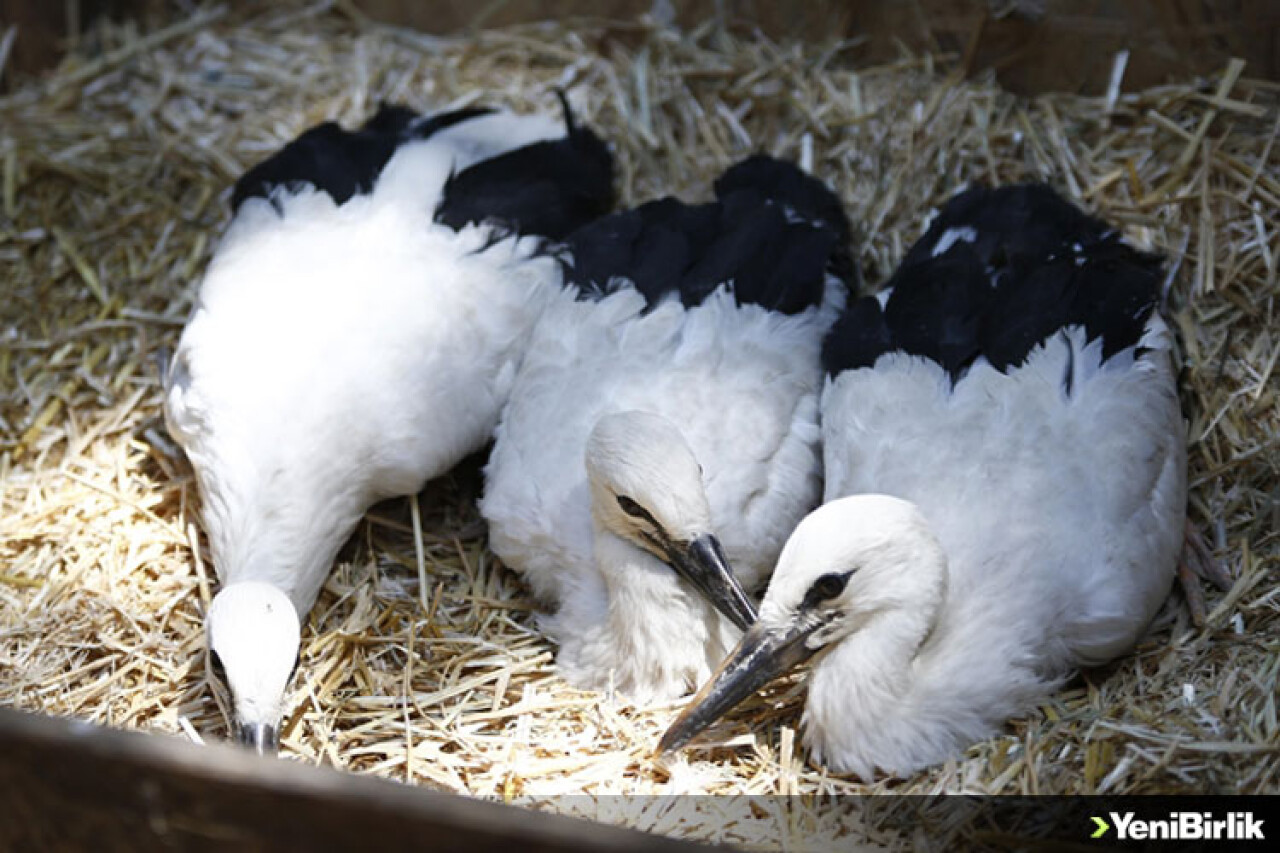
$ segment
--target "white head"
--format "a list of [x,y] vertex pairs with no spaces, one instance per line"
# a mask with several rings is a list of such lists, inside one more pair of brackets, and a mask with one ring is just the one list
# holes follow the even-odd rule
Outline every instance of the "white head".
[[227,585],[215,596],[206,618],[211,680],[221,700],[229,699],[234,738],[262,753],[276,750],[286,690],[297,663],[300,649],[300,621],[292,602],[281,590],[271,584],[251,581]]
[[946,556],[923,516],[912,503],[881,495],[862,495],[835,500],[810,513],[795,530],[785,546],[760,609],[760,616],[718,671],[665,734],[659,750],[677,749],[765,683],[861,630],[883,615],[910,612],[914,622],[932,622],[946,592]]
[[822,623],[804,641],[815,652],[858,630],[877,614],[907,608],[916,608],[940,601],[945,589],[945,555],[925,518],[913,503],[884,495],[857,495],[833,501],[814,510],[798,525],[785,546],[761,607],[761,620],[778,627],[801,618],[817,619]]
[[591,492],[593,516],[601,529],[651,554],[666,563],[724,615],[744,630],[755,618],[754,607],[727,563],[722,547],[712,531],[711,514],[702,479],[702,468],[680,430],[669,420],[648,412],[628,411],[603,415],[593,428],[586,445],[585,462]]
[[710,531],[710,511],[703,486],[701,466],[678,427],[666,418],[643,411],[625,411],[603,415],[596,423],[586,445],[585,462],[593,500],[593,513],[602,526],[666,560],[666,555],[645,537],[653,532],[653,523],[638,512],[637,506],[650,516],[671,538],[687,540]]

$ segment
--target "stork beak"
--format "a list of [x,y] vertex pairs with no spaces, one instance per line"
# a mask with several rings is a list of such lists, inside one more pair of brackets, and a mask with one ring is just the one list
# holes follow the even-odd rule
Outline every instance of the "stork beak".
[[273,755],[277,753],[279,744],[276,726],[264,723],[243,724],[237,723],[235,729],[235,740],[245,746],[252,748],[260,755]]
[[810,658],[818,650],[809,648],[804,641],[820,624],[793,620],[781,626],[771,626],[758,621],[749,628],[738,645],[665,733],[658,746],[658,754],[677,750],[765,684]]
[[722,614],[741,630],[746,631],[756,618],[757,614],[753,604],[730,567],[718,538],[711,534],[702,534],[694,538],[684,551],[677,545],[669,554],[671,566],[686,580],[690,583]]

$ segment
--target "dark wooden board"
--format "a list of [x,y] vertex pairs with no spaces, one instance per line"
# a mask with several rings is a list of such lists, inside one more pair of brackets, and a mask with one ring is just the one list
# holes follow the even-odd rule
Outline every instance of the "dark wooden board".
[[0,851],[199,851],[464,850],[473,852],[514,850],[543,853],[575,851],[689,851],[708,848],[655,835],[438,792],[257,755],[224,743],[199,746],[170,737],[104,728],[85,723],[0,709]]

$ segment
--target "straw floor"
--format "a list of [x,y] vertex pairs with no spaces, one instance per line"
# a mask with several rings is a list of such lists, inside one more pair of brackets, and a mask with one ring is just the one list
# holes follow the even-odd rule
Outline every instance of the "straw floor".
[[659,767],[649,753],[678,707],[642,708],[569,688],[554,675],[552,646],[533,629],[532,607],[518,580],[490,556],[474,504],[482,483],[474,460],[418,497],[427,588],[420,590],[410,500],[377,506],[343,552],[305,631],[301,670],[283,740],[287,757],[444,789],[588,814],[660,831],[754,846],[833,838],[849,828],[809,797],[724,814],[726,799],[550,799],[559,794],[930,792],[1280,792],[1276,682],[1280,673],[1280,387],[1273,376],[1280,349],[1277,297],[1280,89],[1233,63],[1217,76],[1134,93],[1117,84],[1107,97],[1014,98],[983,77],[962,82],[958,57],[913,57],[879,68],[853,68],[847,44],[782,44],[713,26],[682,33],[643,22],[529,26],[446,40],[368,23],[335,2],[248,13],[209,8],[143,36],[132,24],[97,27],[55,74],[20,82],[0,103],[0,704],[197,739],[222,737],[226,729],[205,682],[201,617],[216,581],[202,555],[195,481],[163,430],[157,367],[174,343],[226,216],[226,191],[240,171],[316,121],[359,122],[384,98],[425,109],[482,101],[552,111],[557,85],[615,145],[624,204],[672,191],[696,199],[723,166],[754,149],[806,160],[837,188],[858,231],[857,253],[866,282],[883,281],[935,206],[967,182],[1046,179],[1169,259],[1169,308],[1185,359],[1183,398],[1190,439],[1191,517],[1235,582],[1229,592],[1209,591],[1207,626],[1197,629],[1176,592],[1139,650],[1102,671],[1088,672],[1032,715],[952,762],[910,779],[864,785],[806,764],[796,729],[804,695],[797,681],[776,686],[731,716],[721,742]]

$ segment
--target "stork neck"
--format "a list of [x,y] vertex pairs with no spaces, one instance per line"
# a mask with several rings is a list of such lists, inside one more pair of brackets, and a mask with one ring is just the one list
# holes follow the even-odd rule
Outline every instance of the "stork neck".
[[647,552],[606,531],[597,529],[596,550],[597,565],[604,579],[608,600],[604,634],[605,643],[613,649],[615,680],[621,689],[635,697],[674,698],[692,689],[705,680],[736,639],[733,630],[706,601],[679,579],[671,568]]
[[901,720],[910,713],[910,699],[917,677],[916,658],[934,627],[946,594],[945,581],[934,587],[920,587],[919,591],[930,589],[930,595],[921,595],[911,601],[901,600],[861,615],[856,630],[839,642],[814,666],[805,717],[810,730],[829,731],[877,725],[876,721],[890,719]]
[[353,531],[368,502],[351,489],[342,489],[319,500],[316,491],[282,490],[284,494],[261,488],[229,493],[220,501],[206,501],[202,518],[209,535],[212,559],[224,584],[246,581],[260,581],[272,584],[286,593],[304,621],[324,582],[341,547]]

